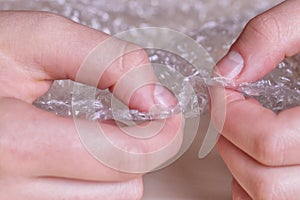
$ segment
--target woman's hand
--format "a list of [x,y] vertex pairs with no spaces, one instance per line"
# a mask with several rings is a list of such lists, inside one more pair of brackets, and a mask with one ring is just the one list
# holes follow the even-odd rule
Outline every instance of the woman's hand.
[[[300,193],[300,108],[297,107],[283,111],[277,114],[263,107],[255,100],[246,98],[238,92],[226,89],[226,108],[225,121],[217,147],[221,155],[233,176],[233,199],[281,199],[299,199]],[[253,82],[261,78],[268,73],[274,68],[286,57],[292,56],[300,52],[300,0],[288,0],[251,20],[246,27],[236,42],[234,43],[229,52],[217,65],[216,72],[223,76],[233,79],[236,83],[247,82]],[[223,116],[220,109],[215,109],[219,105],[213,105],[212,113],[216,123],[221,127],[222,119],[218,116]]]
[[[96,160],[82,145],[73,120],[69,118],[63,118],[36,108],[30,104],[49,89],[54,79],[70,79],[75,80],[80,67],[91,51],[100,43],[110,37],[105,34],[78,24],[53,14],[40,12],[0,12],[0,199],[32,199],[82,199],[86,200],[91,199],[140,199],[143,193],[142,174],[138,173],[131,174],[115,170]],[[162,161],[172,156],[180,146],[180,132],[183,121],[179,115],[166,120],[165,124],[158,134],[150,138],[142,140],[125,135],[119,127],[113,123],[101,124],[114,143],[129,150],[127,162],[131,163],[130,147],[134,153],[146,153],[157,149],[167,144],[175,138],[179,138],[172,151]],[[114,39],[110,47],[122,48],[126,54],[118,58],[105,69],[97,86],[104,89],[108,88],[113,91],[121,77],[131,70],[148,64],[148,73],[144,79],[156,81],[155,75],[151,70],[146,53],[140,49],[127,53],[126,49],[135,45]],[[137,88],[134,92],[128,103],[130,107],[148,111],[154,104],[175,105],[176,99],[164,89],[157,90],[154,84],[141,87],[133,80],[129,79],[126,83],[122,82],[122,88]],[[125,102],[129,98],[116,92],[116,96]],[[86,84],[94,84],[93,80],[85,79]],[[105,153],[110,153],[110,147],[106,147]],[[105,60],[107,55],[98,55]],[[95,64],[94,69],[103,67]],[[144,74],[139,74],[143,79]],[[152,162],[150,157],[148,163]]]

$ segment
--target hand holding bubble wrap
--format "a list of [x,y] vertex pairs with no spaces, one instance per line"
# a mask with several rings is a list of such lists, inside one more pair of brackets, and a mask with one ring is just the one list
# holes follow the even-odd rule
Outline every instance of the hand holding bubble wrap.
[[[300,56],[289,58],[280,63],[277,68],[263,79],[254,83],[242,83],[237,85],[225,79],[215,78],[211,78],[211,72],[212,66],[205,66],[200,69],[192,65],[183,58],[187,55],[197,57],[194,52],[185,50],[184,44],[177,43],[175,48],[182,52],[176,55],[166,51],[158,49],[147,49],[151,63],[163,65],[164,69],[154,66],[157,72],[156,74],[159,80],[169,87],[178,99],[178,106],[170,110],[165,110],[160,113],[143,113],[136,110],[129,110],[125,108],[111,108],[111,94],[107,91],[96,90],[88,86],[80,85],[81,89],[76,90],[81,94],[76,95],[76,101],[72,102],[73,82],[69,81],[56,81],[53,85],[49,92],[33,103],[39,107],[63,116],[70,116],[74,115],[91,120],[106,120],[113,119],[120,120],[124,119],[129,120],[148,120],[158,118],[165,118],[173,114],[183,111],[186,117],[191,117],[208,112],[209,105],[209,95],[207,90],[207,86],[222,86],[232,88],[257,99],[266,107],[276,112],[278,112],[284,109],[296,106],[300,104],[300,74],[299,70]],[[184,30],[186,34],[202,46],[214,60],[219,59],[228,49],[230,45],[241,31],[243,26],[253,13],[250,12],[244,16],[237,16],[233,18],[223,18],[213,21],[208,21],[195,30]],[[92,14],[92,19],[91,26],[106,26],[107,31],[114,33],[119,32],[125,29],[129,29],[131,22],[127,21],[123,21],[122,26],[118,26],[114,23],[110,23],[110,20],[119,21],[118,17],[113,15],[113,10],[101,15],[101,12]],[[75,20],[89,25],[90,21],[83,16],[77,17],[75,10],[72,16]],[[125,7],[120,8],[119,12],[127,14],[132,8],[127,4],[121,5]],[[159,8],[152,7],[154,9],[143,17],[151,19],[152,12],[157,13]],[[190,11],[180,10],[180,7],[175,6],[177,14],[184,15]],[[85,99],[86,95],[95,92],[95,98],[91,99]],[[77,110],[74,114],[72,108],[72,103],[76,106]],[[135,20],[135,25],[141,23],[136,15]],[[148,5],[140,3],[142,5],[135,5],[142,8]],[[93,19],[99,19],[99,23],[93,22]],[[208,61],[208,65],[212,65],[213,61]],[[109,10],[109,6],[101,5]],[[202,8],[196,6],[195,10]],[[107,15],[107,19],[102,17]],[[102,16],[97,18],[98,14]]]
[[[157,113],[144,113],[137,110],[129,110],[124,108],[114,109],[111,108],[111,100],[112,96],[109,91],[97,90],[89,86],[83,85],[78,85],[80,94],[76,95],[77,99],[72,102],[72,98],[74,82],[70,81],[56,81],[48,93],[36,101],[34,104],[39,107],[63,116],[79,116],[91,120],[108,120],[112,119],[121,120],[134,120],[139,121],[155,119],[162,119],[182,111],[187,118],[190,118],[208,112],[209,106],[209,94],[206,86],[215,86],[228,87],[241,92],[247,96],[255,98],[262,103],[262,105],[276,112],[289,108],[300,105],[300,72],[299,70],[300,56],[289,58],[280,63],[277,68],[263,79],[253,83],[241,83],[239,86],[230,81],[223,78],[210,78],[210,72],[206,71],[201,73],[208,75],[205,77],[191,65],[179,57],[163,51],[156,51],[152,50],[149,54],[150,60],[154,63],[158,63],[165,64],[166,68],[157,75],[160,81],[169,84],[178,99],[178,103],[177,107]],[[95,92],[95,99],[88,99],[84,98]],[[72,103],[76,105],[76,113],[72,113]],[[174,70],[178,72],[174,74]]]
[[[147,120],[161,118],[166,118],[178,112],[183,111],[187,117],[192,117],[207,112],[207,107],[209,104],[209,97],[206,89],[207,85],[218,86],[225,86],[241,92],[248,96],[258,98],[265,106],[277,111],[298,105],[299,93],[297,57],[288,59],[284,62],[280,64],[277,70],[263,80],[255,83],[242,83],[237,85],[225,79],[211,78],[209,69],[199,73],[199,69],[189,71],[189,63],[183,64],[180,63],[180,58],[169,59],[177,55],[170,55],[166,52],[161,52],[163,62],[168,63],[165,71],[160,69],[157,74],[162,82],[168,82],[168,78],[171,74],[171,81],[170,88],[177,97],[179,101],[178,107],[171,111],[167,110],[158,112],[148,113],[141,113],[135,110],[128,111],[124,108],[114,107],[115,111],[111,109],[111,99],[110,94],[106,91],[96,91],[96,98],[85,98],[91,94],[94,94],[94,89],[83,85],[76,86],[77,90],[74,90],[73,83],[68,81],[61,81],[55,82],[52,89],[59,89],[54,92],[50,90],[48,94],[35,102],[35,105],[64,116],[69,116],[73,115],[92,120],[101,120],[112,119],[121,120],[125,119],[130,120]],[[149,53],[152,62],[159,61],[158,51],[154,52],[150,48]],[[178,77],[177,91],[172,88],[175,78],[176,82]],[[176,69],[175,75],[180,76],[172,76],[173,70],[177,65],[180,69]],[[76,107],[81,109],[72,110],[72,105]],[[177,64],[169,66],[172,62],[177,62]],[[189,34],[196,37],[198,33],[196,29],[195,35]],[[199,34],[200,41],[203,34]],[[73,94],[76,98],[72,99]],[[206,30],[210,28],[206,26]],[[101,99],[100,103],[97,99]]]

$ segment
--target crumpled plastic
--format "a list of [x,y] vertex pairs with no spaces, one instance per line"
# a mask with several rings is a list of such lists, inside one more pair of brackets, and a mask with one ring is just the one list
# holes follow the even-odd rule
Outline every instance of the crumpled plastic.
[[[182,66],[180,69],[185,71],[179,74],[185,74],[185,76],[176,76],[177,73],[173,74],[171,70],[174,69],[170,63],[167,65],[171,69],[163,73],[157,74],[159,80],[166,82],[168,76],[176,80],[176,83],[172,82],[172,90],[178,100],[178,105],[171,109],[160,110],[160,113],[154,112],[144,113],[137,110],[131,110],[123,108],[113,108],[112,99],[112,94],[106,90],[99,90],[89,86],[77,83],[76,90],[74,94],[74,82],[61,80],[55,81],[49,92],[33,103],[38,107],[50,111],[63,116],[71,116],[73,115],[90,120],[108,120],[112,119],[119,120],[129,120],[140,121],[156,119],[164,119],[182,111],[186,118],[191,118],[204,113],[208,112],[210,98],[207,87],[210,86],[228,87],[242,93],[246,96],[255,98],[264,106],[276,112],[279,112],[285,109],[300,105],[300,91],[299,87],[300,81],[300,77],[298,65],[300,62],[299,57],[286,59],[271,73],[263,79],[253,83],[244,83],[237,85],[225,79],[200,76],[200,72]],[[95,98],[87,99],[91,94],[95,95]],[[156,55],[157,59],[165,58],[157,56],[158,54],[152,54],[152,56]],[[72,101],[72,95],[76,95],[76,99]]]
[[[214,86],[229,87],[242,93],[246,96],[257,99],[263,106],[277,112],[300,105],[300,56],[285,59],[276,69],[261,80],[253,83],[244,83],[236,85],[227,80],[210,77],[210,71],[198,71],[180,57],[161,50],[147,49],[151,63],[158,63],[166,66],[166,70],[157,74],[160,81],[171,88],[179,103],[175,108],[162,110],[148,113],[143,113],[136,110],[130,110],[125,107],[113,107],[111,94],[106,90],[99,90],[89,86],[76,83],[69,80],[61,80],[55,81],[49,91],[33,103],[37,107],[62,116],[75,116],[90,120],[129,120],[140,121],[166,118],[181,111],[188,119],[208,112],[210,99],[207,86]],[[249,19],[268,6],[266,2],[252,3],[253,8],[244,9],[243,14],[210,20],[210,13],[218,14],[218,9],[212,10],[201,1],[180,1],[176,3],[168,0],[163,3],[156,0],[142,1],[129,1],[125,3],[117,1],[86,1],[82,0],[70,1],[59,0],[51,1],[33,1],[27,2],[18,0],[1,2],[0,9],[18,9],[41,10],[55,12],[65,16],[75,21],[110,34],[137,27],[158,26],[165,26],[165,21],[161,19],[161,14],[172,16],[172,20],[168,20],[168,27],[185,33],[204,47],[216,62],[223,56]],[[192,25],[196,20],[204,22],[195,29]],[[165,11],[164,3],[173,6],[169,11]],[[172,85],[169,79],[170,75],[172,79]],[[224,7],[228,6],[225,1]],[[232,3],[228,0],[227,4]]]

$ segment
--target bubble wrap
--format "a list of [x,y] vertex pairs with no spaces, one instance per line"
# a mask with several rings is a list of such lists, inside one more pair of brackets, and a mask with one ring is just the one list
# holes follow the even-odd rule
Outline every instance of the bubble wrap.
[[[286,59],[271,73],[261,80],[254,83],[244,83],[240,85],[235,85],[224,80],[210,78],[210,71],[198,71],[181,57],[161,50],[153,49],[147,49],[151,63],[165,64],[166,70],[157,74],[160,81],[171,88],[179,102],[177,107],[167,110],[162,110],[158,113],[142,113],[136,110],[129,110],[124,108],[112,109],[111,104],[111,94],[107,91],[100,90],[84,85],[77,85],[77,91],[73,90],[74,82],[67,80],[55,81],[49,91],[33,103],[36,107],[64,116],[69,116],[73,115],[91,120],[107,120],[111,119],[122,120],[145,120],[163,118],[182,111],[186,117],[193,117],[207,112],[209,108],[209,95],[207,91],[207,85],[220,85],[229,86],[243,93],[247,96],[256,98],[264,106],[276,112],[299,105],[300,101],[300,77],[299,70],[300,56]],[[237,1],[225,1],[215,7],[201,1],[166,1],[162,3],[157,0],[143,1],[129,1],[125,3],[121,1],[85,1],[81,0],[73,1],[56,0],[54,1],[2,1],[0,7],[7,10],[12,9],[44,10],[61,14],[75,21],[110,34],[133,28],[151,26],[168,27],[185,33],[203,46],[216,61],[224,55],[243,27],[248,20],[262,10],[272,5],[266,2],[250,3],[243,10]],[[95,93],[95,98],[87,98],[91,93]],[[229,4],[232,8],[231,12],[225,9]],[[76,92],[76,99],[71,99]],[[236,11],[235,16],[229,13]],[[213,19],[210,15],[218,16]],[[223,13],[219,14],[223,7]],[[196,21],[200,23],[195,25]],[[170,82],[172,76],[172,85]]]
[[[178,107],[158,113],[143,113],[136,110],[118,109],[112,109],[112,96],[110,92],[106,90],[96,90],[92,87],[80,84],[79,89],[80,94],[76,94],[76,100],[72,102],[72,100],[74,82],[70,81],[56,81],[46,95],[45,95],[33,103],[38,107],[50,111],[63,116],[71,116],[74,114],[79,117],[82,117],[91,120],[107,120],[111,119],[122,120],[133,120],[137,121],[141,120],[162,119],[183,110],[185,117],[191,118],[208,111],[209,107],[209,95],[207,90],[207,86],[212,85],[222,85],[228,86],[243,93],[247,96],[254,97],[264,106],[276,112],[299,105],[300,94],[299,85],[300,84],[298,63],[300,63],[299,56],[287,59],[281,63],[274,71],[263,79],[254,83],[244,83],[238,86],[228,82],[214,78],[204,77],[192,69],[180,68],[183,69],[184,79],[180,76],[173,78],[177,74],[172,74],[170,70],[163,73],[157,74],[161,82],[168,85],[168,76],[178,81],[170,86],[179,101]],[[166,58],[167,52],[156,53],[150,54],[150,58],[153,62],[153,57],[160,61],[162,57]],[[88,99],[84,98],[95,92],[95,99]],[[73,112],[71,103],[77,110]],[[171,65],[168,60],[168,66],[172,69]]]

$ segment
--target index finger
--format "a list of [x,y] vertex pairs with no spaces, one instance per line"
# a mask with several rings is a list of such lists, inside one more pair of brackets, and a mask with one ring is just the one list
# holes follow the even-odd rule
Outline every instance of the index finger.
[[[263,164],[272,166],[300,164],[300,155],[299,150],[300,140],[300,136],[299,132],[300,128],[300,107],[296,107],[277,114],[268,109],[263,107],[254,99],[246,98],[241,94],[235,91],[226,89],[226,105],[225,122],[221,131],[223,136],[236,146],[255,159]],[[222,115],[216,111],[212,114],[217,124],[221,119],[217,117]]]
[[[71,79],[77,81],[103,89],[109,88],[113,90],[119,79],[127,73],[137,68],[144,66],[140,71],[133,73],[138,76],[134,77],[128,81],[122,82],[123,89],[115,92],[116,96],[130,107],[144,111],[149,111],[154,104],[176,105],[176,100],[172,94],[166,90],[156,90],[155,84],[158,83],[155,75],[149,62],[147,53],[136,45],[120,40],[98,31],[76,23],[64,18],[50,13],[42,12],[11,12],[0,12],[0,45],[5,48],[1,49],[5,56],[21,64],[14,73],[22,73],[18,76],[24,77],[24,74],[29,75],[30,80],[34,82],[36,88],[41,88],[42,82],[49,83],[49,80],[66,79]],[[43,87],[43,90],[36,90],[22,91],[27,95],[17,94],[10,94],[9,97],[19,98],[31,103],[37,98],[45,93],[47,88]],[[129,102],[125,91],[132,88],[133,91]],[[140,77],[141,82],[135,82],[133,78]],[[86,66],[88,64],[88,70],[84,70]],[[29,99],[23,99],[25,97]]]
[[[237,84],[256,81],[264,76],[277,66],[285,57],[292,56],[300,51],[300,38],[299,36],[300,30],[298,25],[300,21],[300,14],[299,0],[284,1],[284,2],[252,19],[247,25],[237,40],[232,46],[228,54],[217,64],[216,73],[232,80]],[[254,99],[246,99],[243,95],[231,90],[226,90],[225,101],[226,112],[225,123],[221,133],[234,144],[255,159],[267,165],[275,165],[300,164],[300,157],[297,150],[300,143],[299,134],[299,107],[288,110],[282,112],[278,115],[260,105]],[[220,118],[217,113],[212,113],[216,119]],[[212,110],[218,106],[213,104]],[[221,112],[221,117],[225,114]],[[212,103],[218,104],[218,101]]]

